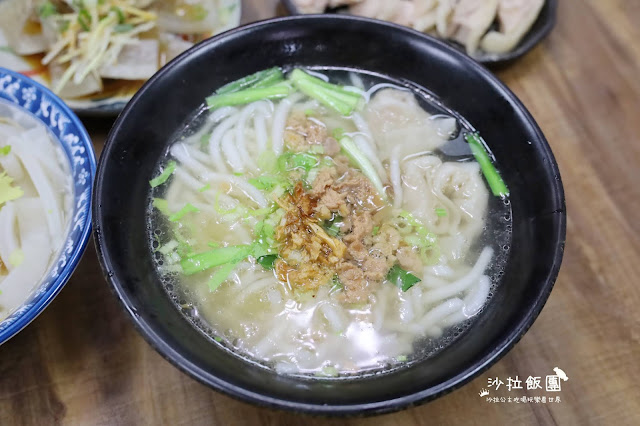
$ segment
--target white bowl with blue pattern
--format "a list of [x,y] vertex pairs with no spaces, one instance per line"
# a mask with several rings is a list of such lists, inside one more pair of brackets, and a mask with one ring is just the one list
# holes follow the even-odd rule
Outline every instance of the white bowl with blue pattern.
[[79,119],[62,101],[48,89],[27,77],[0,67],[0,99],[17,107],[45,125],[63,149],[68,159],[72,175],[73,197],[71,222],[64,246],[41,282],[33,291],[25,302],[0,323],[0,344],[4,343],[25,327],[41,313],[60,291],[68,280],[78,264],[86,247],[91,231],[91,191],[96,169],[95,152],[88,133]]

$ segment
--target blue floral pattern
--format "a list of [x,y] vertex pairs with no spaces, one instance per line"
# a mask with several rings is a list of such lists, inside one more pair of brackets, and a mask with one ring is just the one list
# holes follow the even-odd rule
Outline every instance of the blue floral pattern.
[[74,200],[69,233],[60,254],[39,286],[25,303],[0,323],[0,344],[7,340],[31,322],[48,304],[62,288],[79,262],[90,235],[91,227],[91,191],[96,169],[95,153],[90,139],[81,122],[62,101],[47,89],[30,79],[0,67],[0,97],[29,113],[48,127],[60,144],[69,160],[73,180]]

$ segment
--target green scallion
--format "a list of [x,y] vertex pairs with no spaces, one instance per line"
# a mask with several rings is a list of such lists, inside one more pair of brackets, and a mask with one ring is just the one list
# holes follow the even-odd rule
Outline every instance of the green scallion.
[[152,188],[154,188],[166,182],[169,178],[175,171],[177,165],[175,161],[171,160],[167,164],[161,174],[155,178],[149,181]]
[[187,203],[184,207],[177,212],[169,216],[169,221],[174,222],[178,221],[183,218],[186,214],[191,213],[196,213],[201,211],[196,207],[189,203]]
[[154,198],[152,203],[153,207],[154,207],[163,214],[167,216],[171,215],[170,214],[170,211],[168,206],[168,202],[166,199],[158,198]]
[[398,287],[404,292],[408,291],[412,287],[417,283],[422,280],[405,270],[398,265],[394,265],[390,270],[387,276],[387,280]]
[[357,166],[361,171],[371,182],[383,200],[387,199],[385,191],[380,178],[377,172],[365,154],[361,152],[352,139],[347,136],[343,136],[338,142],[346,154]]
[[275,268],[275,263],[278,257],[278,255],[274,254],[269,254],[267,255],[261,256],[256,259],[257,262],[267,270],[271,270]]
[[246,89],[254,87],[261,88],[267,87],[269,85],[277,83],[284,79],[281,69],[278,67],[274,67],[269,69],[263,70],[229,83],[219,88],[215,93],[216,95],[220,95],[237,92]]
[[290,95],[292,88],[287,82],[282,82],[268,87],[250,88],[244,90],[213,95],[206,98],[206,103],[209,108],[214,109],[226,106],[230,106],[243,105],[265,99],[280,99]]
[[233,271],[238,262],[233,262],[235,263],[230,263],[220,266],[214,273],[208,283],[209,289],[212,292],[216,290],[224,281],[226,281],[229,276]]
[[240,245],[236,246],[232,246],[216,248],[206,252],[193,255],[186,258],[180,262],[185,274],[190,275],[218,266],[232,262],[237,262],[247,258],[252,252],[254,248],[250,245]]
[[492,163],[487,150],[480,136],[476,133],[467,133],[465,137],[477,162],[478,162],[490,188],[494,196],[503,197],[509,195],[509,191],[503,180]]

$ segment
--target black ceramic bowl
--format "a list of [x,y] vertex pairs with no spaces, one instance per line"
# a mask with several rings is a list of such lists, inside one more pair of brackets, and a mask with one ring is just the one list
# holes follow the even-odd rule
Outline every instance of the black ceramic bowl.
[[[240,28],[203,42],[167,65],[148,81],[118,117],[101,156],[94,194],[95,240],[104,272],[141,334],[170,362],[200,381],[226,394],[260,405],[321,414],[369,414],[389,412],[430,400],[460,387],[494,363],[518,341],[535,320],[548,297],[559,270],[564,246],[566,217],[563,192],[558,169],[545,138],[529,113],[513,94],[483,67],[446,45],[400,26],[359,18],[325,15],[309,17],[290,17],[261,22]],[[172,136],[206,97],[223,84],[268,67],[295,65],[362,69],[413,82],[436,94],[444,103],[467,118],[489,142],[510,190],[513,213],[513,244],[504,277],[493,299],[469,330],[438,355],[396,372],[368,378],[341,380],[301,379],[283,375],[248,363],[218,347],[184,320],[160,285],[151,257],[145,222],[150,179]]]
[[[517,46],[512,51],[500,54],[493,54],[480,51],[473,57],[477,61],[488,66],[497,66],[509,64],[524,55],[531,50],[549,34],[555,25],[557,12],[558,0],[546,0],[541,12],[529,31],[525,35]],[[294,0],[280,0],[290,14],[296,15],[301,13],[296,5]],[[464,52],[464,46],[455,42],[442,40],[460,51]],[[328,9],[327,12],[333,12],[337,9]]]

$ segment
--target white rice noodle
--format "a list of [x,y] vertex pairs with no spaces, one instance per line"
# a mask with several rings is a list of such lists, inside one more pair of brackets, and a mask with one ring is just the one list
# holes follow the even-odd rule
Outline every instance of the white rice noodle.
[[271,276],[251,283],[251,284],[241,289],[241,293],[239,295],[239,301],[244,301],[246,298],[278,284],[278,281],[272,276]]
[[360,113],[356,112],[351,116],[352,120],[359,132],[363,134],[369,141],[373,142],[373,137],[369,126],[365,120]]
[[217,182],[221,183],[228,182],[241,191],[251,200],[257,204],[260,208],[267,207],[268,202],[262,192],[249,183],[247,180],[241,177],[224,174],[209,172],[202,176],[204,182]]
[[372,96],[377,92],[383,89],[388,88],[398,90],[397,86],[392,84],[386,83],[381,83],[373,86],[363,94],[366,104],[370,101]]
[[409,323],[413,321],[415,317],[414,308],[412,300],[409,295],[405,296],[401,295],[399,298],[400,302],[398,310],[400,317],[401,322],[405,323]]
[[247,130],[247,123],[249,118],[253,116],[253,122],[255,130],[255,134],[258,148],[254,155],[259,156],[266,148],[267,143],[266,124],[266,119],[270,117],[273,104],[267,101],[259,101],[248,105],[241,112],[239,121],[236,127],[236,141],[241,158],[248,169],[253,170],[256,168],[256,164],[247,150],[246,136]]
[[361,77],[356,73],[351,72],[350,74],[349,72],[349,78],[351,82],[352,85],[364,91],[364,83]]
[[180,162],[181,166],[183,166],[197,177],[200,178],[209,172],[210,172],[210,169],[199,162],[192,154],[198,150],[189,149],[187,145],[183,143],[179,143],[174,145],[170,150],[170,153],[174,158]]
[[407,325],[408,328],[416,333],[425,333],[443,320],[443,319],[460,310],[464,307],[464,302],[458,298],[451,298],[430,310],[424,317],[417,322]]
[[[198,148],[202,145],[202,137],[210,132],[215,125],[225,118],[237,112],[237,108],[228,106],[217,109],[213,112],[206,116],[203,124],[196,132],[185,138],[182,142],[191,146]],[[188,130],[191,127],[187,127]]]
[[[8,260],[12,254],[19,248],[19,242],[17,232],[17,218],[15,212],[14,202],[7,202],[0,210],[0,259]],[[10,272],[13,268],[13,265],[9,262],[4,262],[6,267]]]
[[374,149],[364,136],[359,134],[357,134],[352,138],[357,147],[362,151],[372,164],[375,168],[382,182],[386,182],[386,171],[382,163],[376,154]]
[[423,294],[422,301],[425,304],[435,303],[456,295],[467,290],[471,286],[479,281],[484,271],[491,261],[493,254],[493,249],[487,245],[482,251],[476,263],[470,272],[462,278],[455,282],[447,286],[440,287],[427,291]]
[[290,325],[285,319],[281,321],[274,321],[274,327],[268,332],[264,338],[257,343],[253,349],[254,354],[256,357],[268,360],[276,351],[281,352],[285,352],[282,343],[287,341],[289,339],[283,339],[282,336]]
[[239,113],[236,112],[223,120],[213,131],[209,141],[209,154],[215,166],[215,171],[219,173],[224,173],[228,171],[222,156],[222,150],[221,148],[222,140],[226,133],[236,124],[239,119]]
[[373,326],[375,330],[381,330],[385,322],[385,318],[386,314],[387,306],[389,302],[389,297],[388,290],[384,287],[378,291],[376,295],[376,299],[372,305],[372,318]]
[[275,110],[274,115],[271,137],[272,143],[272,148],[275,154],[278,155],[282,154],[284,147],[284,133],[286,125],[286,121],[292,106],[302,98],[301,93],[296,93],[280,101]]
[[345,330],[348,322],[349,321],[344,314],[342,309],[336,306],[329,302],[326,302],[319,305],[318,309],[322,314],[332,328],[333,332],[337,333],[341,332]]
[[206,165],[209,167],[215,166],[210,156],[205,153],[198,148],[184,142],[183,145],[187,153],[192,157],[201,163]]
[[62,204],[58,192],[46,176],[39,162],[22,142],[12,145],[12,151],[19,157],[35,187],[43,205],[49,232],[53,245],[57,246],[62,244],[63,234],[66,231],[62,215]]
[[390,164],[390,176],[393,189],[394,193],[393,202],[395,208],[401,208],[403,203],[403,190],[401,177],[400,162],[399,156],[401,147],[398,145],[392,149],[391,153]]
[[234,138],[234,132],[230,130],[226,132],[221,141],[222,151],[223,152],[228,164],[230,165],[234,173],[243,173],[245,169],[242,160],[238,147],[237,142]]
[[[20,236],[20,248],[25,256],[23,262],[17,266],[11,268],[10,273],[2,281],[2,293],[0,293],[0,306],[5,308],[16,307],[25,300],[25,287],[30,288],[42,279],[47,269],[54,248],[47,227],[46,213],[40,198],[22,198],[12,202],[15,212],[15,224],[17,221],[17,231]],[[8,207],[4,206],[2,212]],[[3,256],[4,261],[8,259]]]
[[443,320],[441,326],[446,327],[451,326],[462,322],[476,315],[483,307],[489,294],[491,282],[490,278],[484,274],[475,286],[472,287],[464,299],[464,305],[460,311],[453,314]]
[[[199,189],[203,187],[205,184],[192,176],[185,170],[179,167],[175,171],[176,180],[184,185],[184,188],[187,188],[195,193],[200,195],[212,203],[217,199],[222,209],[226,210],[235,208],[239,203],[239,201],[225,194],[218,191],[208,191],[200,192]],[[171,200],[181,196],[185,196],[185,203],[190,197],[186,196],[185,195],[185,191],[180,191],[180,186],[174,191],[172,184],[167,194],[167,199],[171,205]],[[180,202],[178,209],[184,205],[184,202]],[[175,193],[175,198],[169,197]]]

